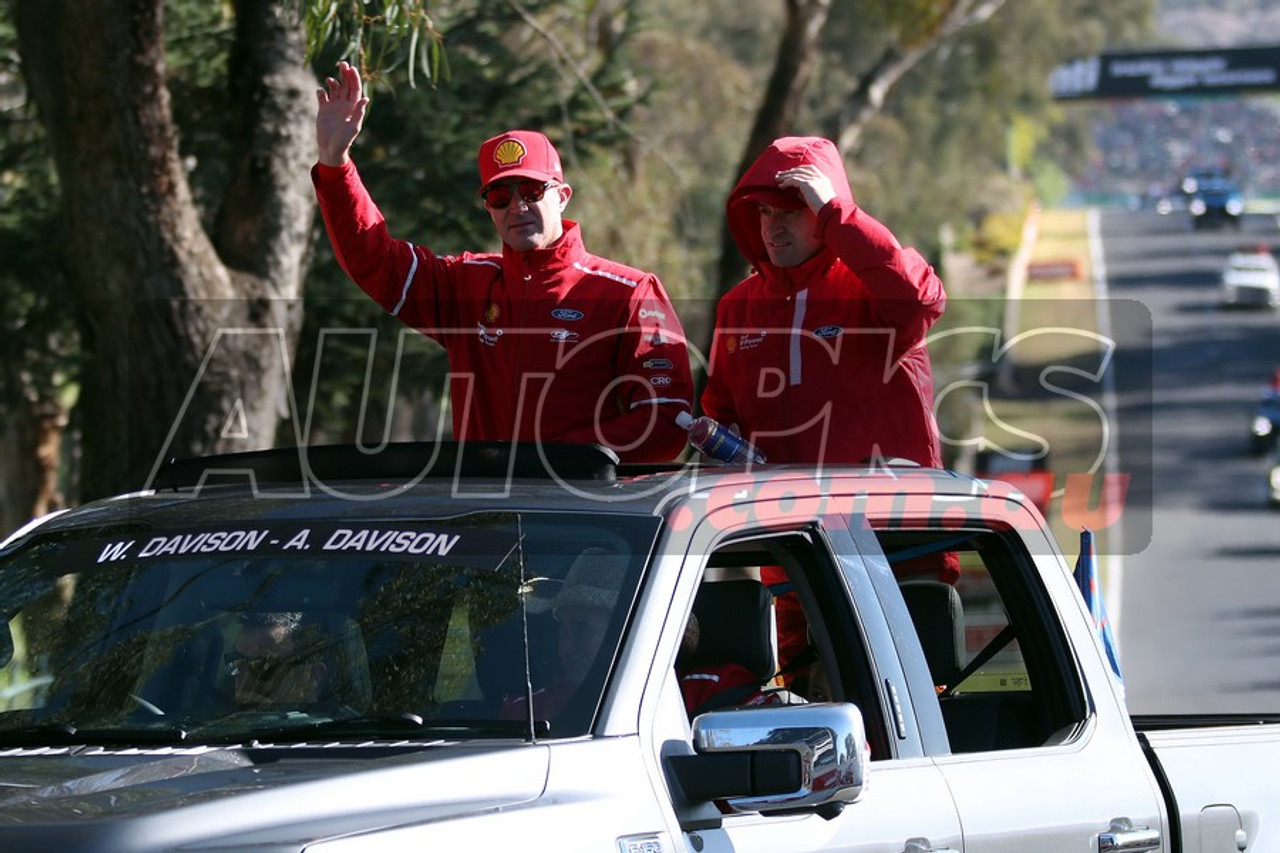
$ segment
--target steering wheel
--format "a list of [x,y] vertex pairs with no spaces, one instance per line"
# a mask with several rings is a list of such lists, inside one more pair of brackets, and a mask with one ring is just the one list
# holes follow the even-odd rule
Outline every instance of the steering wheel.
[[161,716],[165,716],[166,712],[153,703],[142,697],[136,694],[130,693],[129,696],[137,705],[139,709],[144,710],[154,715]]

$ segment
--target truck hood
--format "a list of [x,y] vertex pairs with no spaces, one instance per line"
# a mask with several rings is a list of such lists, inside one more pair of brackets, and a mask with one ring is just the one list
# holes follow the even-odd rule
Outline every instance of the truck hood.
[[550,754],[544,745],[503,743],[408,746],[335,745],[270,748],[222,748],[74,753],[63,750],[22,750],[0,755],[0,850],[49,849],[60,853],[224,849],[246,847],[263,851],[296,850],[321,839],[496,810],[535,800],[545,788]]

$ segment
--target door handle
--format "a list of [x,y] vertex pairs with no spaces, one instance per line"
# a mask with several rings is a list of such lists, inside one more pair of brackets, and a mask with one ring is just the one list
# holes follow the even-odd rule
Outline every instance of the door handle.
[[952,848],[937,848],[933,847],[927,838],[919,837],[914,837],[907,840],[904,847],[903,853],[959,853]]
[[1098,834],[1098,853],[1136,853],[1155,850],[1161,846],[1161,836],[1159,830],[1143,826],[1134,826],[1128,818],[1117,818],[1112,820],[1108,831]]

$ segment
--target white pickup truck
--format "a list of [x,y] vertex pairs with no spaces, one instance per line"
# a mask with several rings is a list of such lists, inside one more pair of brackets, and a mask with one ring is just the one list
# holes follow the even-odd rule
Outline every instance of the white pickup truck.
[[[1132,719],[1069,568],[1033,505],[1009,486],[933,469],[623,468],[599,448],[392,445],[373,457],[337,446],[176,461],[145,492],[89,504],[17,532],[0,547],[0,851],[313,853],[530,850],[635,853],[783,851],[1216,851],[1280,851],[1280,727],[1266,719]],[[731,672],[749,674],[742,690],[714,693]],[[777,610],[788,619],[779,675]]]

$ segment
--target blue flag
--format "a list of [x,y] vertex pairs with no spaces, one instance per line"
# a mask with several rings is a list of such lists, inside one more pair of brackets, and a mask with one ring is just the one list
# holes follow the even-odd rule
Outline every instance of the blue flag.
[[1080,551],[1074,571],[1074,577],[1095,624],[1111,667],[1117,678],[1123,683],[1117,650],[1100,587],[1098,564],[1092,530],[1081,530],[1080,543]]

